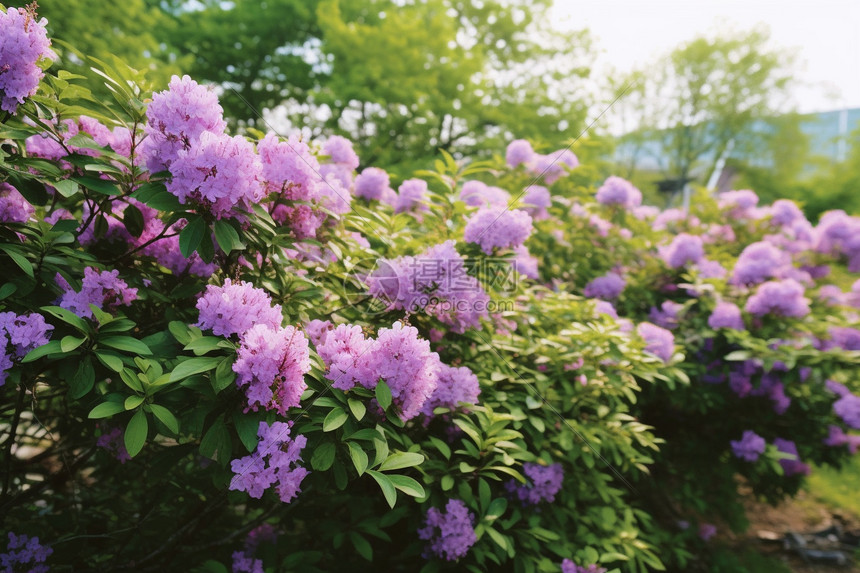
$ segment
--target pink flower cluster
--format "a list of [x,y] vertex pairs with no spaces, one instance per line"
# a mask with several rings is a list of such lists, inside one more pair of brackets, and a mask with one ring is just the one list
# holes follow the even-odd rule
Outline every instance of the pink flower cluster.
[[633,209],[641,205],[642,199],[642,195],[641,191],[628,181],[620,177],[610,175],[596,193],[596,198],[599,203],[606,205],[616,205],[628,209]]
[[276,421],[270,425],[261,420],[258,431],[259,441],[255,450],[250,455],[231,461],[231,468],[234,474],[228,489],[247,492],[250,497],[259,499],[267,489],[273,486],[282,502],[289,503],[300,493],[301,481],[309,474],[308,470],[298,465],[301,460],[301,452],[307,441],[304,436],[297,436],[294,440],[290,436],[290,424]]
[[418,256],[405,256],[390,260],[381,260],[378,267],[366,280],[371,295],[388,303],[388,308],[407,311],[411,313],[424,312],[451,326],[453,331],[461,333],[470,328],[480,328],[480,320],[488,318],[489,296],[479,281],[466,272],[466,262],[456,249],[454,241],[447,241],[429,248]]
[[271,299],[266,292],[245,281],[235,283],[226,278],[223,286],[208,285],[204,294],[198,300],[196,306],[199,312],[198,327],[205,330],[211,330],[215,335],[228,337],[235,334],[242,335],[254,325],[264,325],[274,329],[281,327],[283,317],[281,305],[272,305]]
[[128,287],[127,283],[119,277],[119,270],[100,272],[91,266],[84,269],[84,276],[81,290],[77,292],[58,274],[56,278],[57,282],[65,291],[58,304],[83,318],[92,318],[93,314],[89,304],[94,304],[98,308],[107,312],[114,312],[121,306],[129,306],[137,297],[137,289]]
[[464,182],[460,194],[460,199],[469,206],[476,207],[492,206],[497,207],[506,207],[511,199],[510,194],[506,191],[498,187],[488,185],[478,180],[472,180]]
[[810,313],[809,300],[804,297],[804,287],[794,279],[786,279],[781,281],[771,281],[760,285],[755,294],[747,300],[745,310],[751,314],[758,316],[763,316],[769,314],[786,317],[803,317]]
[[430,351],[430,342],[420,338],[416,328],[397,322],[390,328],[381,328],[376,339],[368,339],[357,325],[340,325],[326,335],[324,340],[316,349],[328,369],[326,376],[331,382],[333,387],[346,391],[357,385],[372,389],[383,379],[389,387],[395,404],[400,410],[400,418],[407,421],[420,413],[425,403],[430,399],[437,387],[441,365],[438,354]]
[[31,7],[23,8],[9,8],[4,12],[0,9],[0,109],[12,114],[16,112],[18,105],[24,103],[25,98],[34,95],[44,74],[38,64],[39,60],[46,58],[52,59],[56,57],[50,48],[50,43],[46,30],[47,20],[43,18],[36,21],[35,1]]
[[34,213],[34,208],[13,186],[6,183],[0,183],[0,223],[24,223],[28,221]]
[[453,410],[457,408],[460,403],[477,404],[480,393],[479,379],[468,367],[456,367],[440,364],[437,386],[433,392],[423,405],[420,412],[429,418],[433,416],[433,410],[438,407],[443,407]]
[[511,142],[508,146],[506,152],[506,162],[512,168],[523,165],[528,172],[538,177],[542,177],[547,184],[551,184],[567,174],[569,170],[576,168],[579,164],[578,159],[574,153],[568,149],[561,149],[545,155],[536,153],[528,141],[520,139]]

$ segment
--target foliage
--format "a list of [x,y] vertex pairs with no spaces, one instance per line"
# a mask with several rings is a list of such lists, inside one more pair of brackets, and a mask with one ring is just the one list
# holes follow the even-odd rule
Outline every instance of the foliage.
[[[594,201],[600,170],[591,164],[550,173],[537,167],[548,157],[536,154],[514,169],[497,158],[459,161],[443,150],[433,169],[414,173],[428,183],[427,193],[396,213],[399,196],[386,187],[374,201],[353,196],[355,165],[342,142],[227,136],[213,93],[185,79],[154,95],[143,89],[139,72],[91,58],[87,76],[51,71],[15,116],[4,117],[0,139],[2,286],[2,416],[0,520],[5,530],[37,537],[53,551],[47,561],[57,570],[236,570],[328,571],[349,562],[354,570],[470,570],[558,571],[564,559],[627,571],[702,568],[708,563],[708,519],[737,528],[742,522],[735,475],[742,475],[757,493],[772,499],[795,492],[803,480],[773,441],[793,439],[803,462],[840,464],[849,454],[844,444],[822,445],[830,430],[851,424],[833,411],[835,380],[856,392],[857,349],[839,348],[831,327],[853,325],[855,300],[843,292],[836,307],[815,298],[808,315],[793,318],[742,312],[747,331],[710,327],[708,318],[719,299],[744,306],[756,287],[706,275],[702,261],[667,263],[665,247],[689,233],[704,236],[708,258],[729,269],[744,264],[743,249],[768,235],[787,259],[769,278],[797,277],[817,296],[827,290],[822,274],[801,274],[827,263],[843,274],[858,221],[847,221],[848,234],[809,226],[801,215],[781,224],[782,211],[747,206],[750,196],[698,197],[690,214],[637,207],[634,192],[625,206]],[[501,198],[501,205],[530,213],[528,248],[497,250],[488,257],[463,230]],[[727,381],[708,378],[741,366],[750,367],[756,389],[772,371],[791,404],[779,415],[769,396],[739,397]],[[612,271],[624,275],[625,287],[615,307],[582,297],[588,283]],[[522,502],[518,487],[539,492],[526,463],[562,469],[561,488],[542,485],[536,506]],[[443,370],[456,380],[478,379],[480,393],[474,405],[439,394]],[[748,429],[768,439],[767,451],[754,463],[733,456],[731,442]],[[456,515],[458,536],[427,545],[417,532],[442,520],[441,509]],[[551,201],[541,206],[509,193],[538,182],[551,187]],[[459,193],[478,176],[503,189],[482,188],[475,202]],[[456,563],[439,558],[443,542],[456,544]],[[680,306],[673,317],[653,314],[667,300]],[[580,141],[573,147],[585,158],[601,141]],[[673,334],[641,323],[648,319],[676,329]],[[111,93],[110,99],[93,96],[95,84]],[[500,224],[485,231],[515,237]],[[414,291],[418,271],[431,275]],[[443,405],[421,412],[429,397]]]

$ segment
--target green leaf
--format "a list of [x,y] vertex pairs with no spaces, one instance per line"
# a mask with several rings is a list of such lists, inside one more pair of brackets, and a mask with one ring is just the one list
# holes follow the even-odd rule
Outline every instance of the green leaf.
[[361,476],[367,468],[368,464],[368,456],[357,442],[347,442],[351,458],[359,476]]
[[150,407],[153,413],[169,430],[175,434],[179,433],[179,425],[178,421],[172,412],[171,412],[166,408],[160,405],[155,404],[151,404]]
[[447,491],[451,489],[454,484],[454,478],[450,475],[444,475],[441,480],[440,484],[443,491]]
[[160,211],[173,212],[183,210],[183,206],[179,201],[176,196],[165,190],[162,190],[154,194],[145,201],[144,202],[147,206]]
[[121,193],[115,183],[101,179],[97,177],[87,176],[80,176],[76,177],[72,177],[71,180],[90,190],[106,195],[117,195]]
[[234,227],[224,220],[217,220],[214,225],[214,233],[218,244],[225,253],[229,253],[233,250],[243,250],[245,246],[242,242],[237,232]]
[[430,441],[445,458],[449,460],[451,456],[451,451],[449,446],[444,442],[438,438],[430,436]]
[[395,452],[388,457],[381,465],[378,469],[380,471],[393,470],[420,465],[425,459],[422,454],[409,452]]
[[84,356],[81,361],[71,382],[69,396],[74,399],[80,398],[87,394],[94,386],[95,374],[92,362],[90,356]]
[[368,561],[372,561],[372,548],[369,542],[362,536],[355,532],[351,531],[349,533],[349,537],[354,547],[359,554]]
[[367,472],[379,485],[387,502],[392,509],[394,508],[396,501],[397,493],[394,485],[390,478],[384,474],[374,470],[367,470]]
[[315,449],[311,459],[311,465],[314,470],[319,471],[327,471],[332,465],[335,458],[336,449],[334,443],[326,442],[321,444]]
[[223,359],[222,357],[201,357],[197,358],[191,358],[182,362],[175,367],[170,376],[170,382],[176,382],[193,375],[209,371],[217,366]]
[[33,267],[29,260],[24,256],[20,252],[17,248],[11,245],[4,244],[0,244],[0,250],[4,251],[13,261],[18,266],[30,277],[34,277]]
[[383,381],[378,381],[375,391],[375,395],[378,403],[383,410],[387,410],[392,402],[392,395],[389,386]]
[[131,457],[136,456],[140,451],[145,443],[148,431],[148,422],[145,414],[142,410],[138,410],[131,419],[126,429],[124,436],[124,441],[126,449]]
[[126,410],[131,410],[135,409],[143,403],[146,398],[142,396],[134,395],[125,399],[124,405]]
[[174,337],[180,344],[187,345],[192,339],[191,332],[188,325],[180,321],[171,321],[168,325],[168,329]]
[[349,398],[348,401],[348,405],[354,417],[358,420],[362,420],[366,412],[366,408],[363,402],[355,399]]
[[491,521],[496,519],[503,515],[506,509],[508,504],[507,499],[503,498],[496,498],[491,502],[485,516],[486,521]]
[[230,386],[235,380],[236,374],[232,369],[233,361],[234,361],[233,357],[224,358],[217,366],[214,377],[212,379],[213,388],[217,392],[219,392]]
[[493,541],[503,549],[507,550],[507,539],[500,533],[491,527],[487,527],[485,530],[489,535]]
[[421,484],[414,479],[406,476],[395,474],[388,474],[388,477],[397,489],[412,497],[421,498],[425,497],[425,491]]
[[124,364],[119,356],[111,352],[100,350],[96,350],[94,353],[97,358],[106,367],[118,373],[123,372]]
[[88,419],[99,419],[109,417],[121,412],[125,411],[124,404],[117,402],[105,402],[98,405],[91,410],[88,415]]
[[130,234],[135,237],[140,237],[144,229],[144,219],[140,209],[133,205],[130,204],[126,206],[123,212],[123,223]]
[[79,189],[78,184],[71,180],[66,179],[62,179],[55,182],[50,183],[62,196],[67,198],[71,197],[77,193]]
[[134,338],[127,336],[110,336],[98,339],[98,344],[119,350],[133,353],[145,356],[151,355],[152,353],[148,346],[142,342]]
[[213,424],[204,435],[200,445],[200,453],[205,457],[212,459],[217,459],[222,465],[226,465],[229,461],[231,457],[231,442],[230,437],[223,419],[219,418]]
[[73,327],[84,334],[90,330],[88,324],[82,319],[67,309],[56,306],[42,306],[41,310],[48,313]]
[[248,452],[253,452],[256,448],[258,443],[259,418],[246,414],[235,412],[233,416],[234,425],[240,440],[246,448]]
[[0,289],[0,301],[14,294],[17,290],[17,285],[13,283],[4,283]]
[[205,221],[200,216],[189,216],[189,221],[185,228],[180,232],[179,239],[180,252],[185,258],[189,258],[199,247],[206,232],[207,228]]
[[68,353],[74,350],[83,344],[85,340],[84,338],[79,338],[72,336],[65,336],[60,342],[61,349],[64,353]]
[[21,363],[28,363],[37,360],[37,359],[50,354],[56,354],[62,352],[60,341],[51,341],[44,345],[36,348],[29,352],[21,361]]
[[336,429],[342,426],[347,420],[348,416],[342,408],[336,407],[329,412],[323,423],[323,431],[328,432]]

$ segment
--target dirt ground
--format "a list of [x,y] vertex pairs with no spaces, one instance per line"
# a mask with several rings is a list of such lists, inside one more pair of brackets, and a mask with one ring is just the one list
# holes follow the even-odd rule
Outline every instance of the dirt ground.
[[[744,535],[728,535],[726,541],[737,544],[738,548],[749,548],[759,551],[783,562],[795,573],[836,573],[843,572],[860,573],[860,566],[857,559],[853,559],[853,566],[843,567],[806,563],[797,555],[783,550],[782,537],[786,532],[809,533],[822,530],[840,521],[845,529],[853,531],[860,529],[860,517],[842,513],[837,514],[805,492],[800,492],[796,498],[775,506],[757,502],[750,497],[746,501],[747,515],[750,520],[750,527]],[[779,541],[771,541],[767,538],[775,538]]]

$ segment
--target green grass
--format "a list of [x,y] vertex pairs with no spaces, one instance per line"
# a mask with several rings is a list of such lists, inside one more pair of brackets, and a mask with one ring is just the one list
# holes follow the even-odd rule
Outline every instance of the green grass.
[[750,547],[741,551],[728,549],[715,552],[709,573],[791,573],[791,569],[778,559],[765,555]]
[[840,509],[855,516],[860,517],[860,469],[860,453],[849,461],[840,471],[829,467],[815,468],[808,477],[809,492],[815,498],[835,509]]

